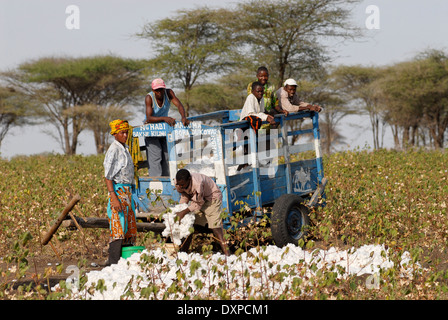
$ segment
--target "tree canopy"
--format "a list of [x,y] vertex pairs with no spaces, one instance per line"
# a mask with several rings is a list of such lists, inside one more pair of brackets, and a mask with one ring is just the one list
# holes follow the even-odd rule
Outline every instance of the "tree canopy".
[[428,140],[426,136],[426,132],[435,148],[443,148],[446,133],[448,126],[448,56],[442,50],[427,50],[418,55],[415,59],[397,64],[389,68],[387,75],[381,80],[381,89],[388,105],[389,123],[403,129],[403,146],[410,145],[416,145],[419,131],[421,140],[426,144]]
[[[142,70],[147,66],[145,62],[141,60],[126,59],[114,56],[95,56],[82,58],[60,57],[48,57],[25,63],[21,65],[15,70],[4,74],[11,85],[21,89],[30,97],[41,105],[39,116],[53,126],[56,131],[46,131],[58,140],[65,154],[75,154],[78,143],[79,134],[86,128],[94,132],[96,146],[99,153],[104,151],[106,137],[103,126],[95,121],[88,121],[96,114],[107,114],[113,119],[117,114],[105,111],[109,108],[118,106],[122,108],[133,104],[138,96],[144,93],[145,80]],[[84,106],[97,106],[96,111],[90,107]],[[118,115],[122,116],[123,112]]]
[[272,70],[272,74],[276,77],[276,83],[279,88],[287,78],[307,75],[311,75],[321,69],[330,59],[322,40],[332,38],[348,39],[360,36],[360,31],[349,23],[351,5],[360,1],[354,0],[345,1],[337,0],[288,0],[264,1],[248,0],[237,4],[234,12],[233,19],[228,21],[233,25],[233,29],[240,35],[239,39],[243,42],[244,53],[249,58],[263,64],[268,64]]
[[30,118],[33,114],[35,106],[22,92],[15,89],[11,87],[0,87],[0,148],[2,143],[2,142],[8,133],[11,128],[15,126],[21,126],[30,123]]
[[230,60],[223,57],[231,54],[232,44],[228,32],[220,26],[219,22],[221,18],[218,12],[207,8],[198,8],[200,9],[178,11],[176,17],[163,19],[155,22],[146,24],[141,32],[137,33],[137,37],[150,40],[151,46],[156,54],[150,61],[152,72],[158,77],[162,76],[168,79],[175,85],[180,85],[185,90],[186,110],[188,114],[189,106],[189,92],[198,81],[223,72],[230,64]]
[[382,69],[378,67],[354,65],[356,66],[340,66],[334,69],[332,74],[335,84],[352,102],[358,106],[358,112],[369,116],[373,138],[373,145],[374,149],[378,149],[381,147],[380,136],[380,127],[381,123],[384,123],[384,106],[381,102],[380,94],[376,85],[376,81],[382,77]]
[[9,88],[0,88],[0,144],[8,129],[26,119],[26,104],[37,106],[35,114],[55,128],[47,133],[55,137],[66,154],[75,154],[80,133],[84,130],[92,130],[98,154],[105,151],[108,138],[108,123],[115,118],[131,118],[134,104],[140,105],[152,79],[162,77],[171,88],[180,89],[177,93],[188,112],[208,112],[213,110],[242,108],[247,95],[247,84],[253,81],[258,66],[266,66],[269,70],[269,82],[280,88],[286,78],[293,78],[300,83],[298,90],[304,101],[319,104],[324,107],[321,119],[324,150],[329,153],[333,145],[344,138],[337,131],[337,123],[348,114],[356,113],[369,115],[374,149],[382,148],[385,129],[389,126],[392,131],[396,148],[411,146],[427,146],[443,148],[448,127],[448,55],[441,50],[427,50],[410,60],[387,66],[371,66],[353,65],[331,66],[331,54],[323,41],[331,39],[353,39],[361,37],[361,30],[350,24],[350,10],[360,0],[243,0],[225,8],[211,9],[206,6],[177,11],[173,16],[145,24],[136,34],[136,38],[148,40],[150,53],[146,60],[127,59],[110,55],[79,58],[69,57],[47,57],[24,63],[16,69],[2,74]]

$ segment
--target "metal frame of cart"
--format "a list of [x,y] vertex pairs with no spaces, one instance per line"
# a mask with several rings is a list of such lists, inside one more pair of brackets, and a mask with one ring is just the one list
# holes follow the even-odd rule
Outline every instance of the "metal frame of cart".
[[[252,209],[252,216],[258,216],[263,207],[272,207],[271,227],[275,243],[280,246],[290,243],[295,243],[306,234],[305,228],[309,223],[308,212],[310,207],[325,204],[324,189],[327,181],[324,175],[323,162],[320,143],[319,116],[316,112],[306,111],[274,116],[279,127],[266,130],[260,129],[257,135],[246,121],[239,121],[240,110],[225,110],[189,117],[190,125],[186,127],[179,122],[173,127],[165,123],[155,123],[133,128],[133,137],[157,136],[166,138],[169,155],[170,177],[139,177],[139,184],[134,193],[134,199],[139,211],[151,211],[152,192],[148,198],[147,190],[159,190],[160,196],[178,201],[180,197],[174,186],[175,173],[182,167],[195,171],[198,167],[214,179],[223,193],[223,209],[227,211],[229,217],[224,220],[224,228],[230,228],[230,215],[240,210],[242,206]],[[247,167],[238,173],[235,169],[241,163],[249,163]],[[249,151],[244,155],[244,145],[248,145]]]

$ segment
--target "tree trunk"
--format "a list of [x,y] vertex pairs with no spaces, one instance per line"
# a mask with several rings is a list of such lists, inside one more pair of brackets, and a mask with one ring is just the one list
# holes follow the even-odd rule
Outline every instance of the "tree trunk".
[[279,65],[279,77],[277,85],[278,89],[279,88],[283,86],[283,81],[287,80],[285,78],[287,62],[287,58],[282,56],[284,55],[282,53],[280,50]]
[[75,155],[78,143],[78,139],[80,131],[78,121],[74,119],[73,122],[72,129],[73,127],[72,138],[72,142],[70,150],[71,151],[70,155]]
[[411,127],[411,131],[410,144],[411,146],[415,146],[416,144],[416,137],[418,129],[418,125],[414,125]]
[[187,117],[189,116],[190,104],[190,97],[192,86],[189,84],[187,84],[184,89],[185,91],[185,104],[183,104],[184,106],[185,112],[185,116]]
[[63,128],[64,142],[63,147],[64,145],[64,151],[66,155],[70,155],[71,154],[70,141],[70,137],[68,125],[68,120],[66,117],[63,122]]
[[436,149],[442,149],[444,144],[444,130],[441,130],[440,126],[437,131],[437,134],[434,140],[434,145]]
[[106,134],[103,133],[105,132],[100,132],[100,130],[93,130],[94,136],[94,140],[97,154],[103,154],[105,150],[106,141],[105,140]]
[[369,115],[371,124],[373,140],[373,144],[374,150],[378,150],[379,149],[378,136],[378,120],[373,112],[369,112]]
[[403,127],[402,147],[404,151],[405,150],[408,148],[409,144],[409,135],[410,127],[408,126],[407,126]]
[[325,139],[323,141],[323,149],[325,154],[329,155],[331,151],[331,147],[333,139],[332,136],[332,128],[330,119],[331,115],[327,113],[325,113],[325,121],[322,125],[323,130]]
[[442,119],[441,118],[437,126],[437,141],[435,138],[435,147],[438,149],[443,149],[444,145],[444,143],[445,133],[448,126],[448,117],[446,117]]
[[391,127],[394,143],[394,147],[396,150],[400,150],[401,148],[399,138],[399,127],[396,125],[392,125]]

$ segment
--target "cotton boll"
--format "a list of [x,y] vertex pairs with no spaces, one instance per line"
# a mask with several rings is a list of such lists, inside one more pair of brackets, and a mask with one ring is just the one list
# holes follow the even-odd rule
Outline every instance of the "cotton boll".
[[161,236],[170,237],[173,242],[177,245],[181,245],[183,239],[190,235],[190,228],[192,228],[195,220],[195,216],[194,213],[187,213],[184,217],[180,222],[175,220],[177,216],[177,212],[179,212],[187,208],[189,206],[186,204],[179,204],[172,208],[171,207],[171,212],[166,213],[163,215],[165,227],[164,231],[163,231]]

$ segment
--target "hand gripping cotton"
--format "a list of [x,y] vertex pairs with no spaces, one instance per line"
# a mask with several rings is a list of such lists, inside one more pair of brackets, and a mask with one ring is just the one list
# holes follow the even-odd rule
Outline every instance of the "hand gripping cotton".
[[182,239],[187,237],[191,233],[190,230],[193,226],[195,219],[194,213],[187,213],[184,217],[180,222],[175,220],[177,213],[187,208],[189,206],[186,204],[179,204],[169,209],[172,211],[164,214],[163,216],[165,227],[164,231],[162,232],[162,236],[166,237],[170,237],[173,242],[177,245],[181,245]]

